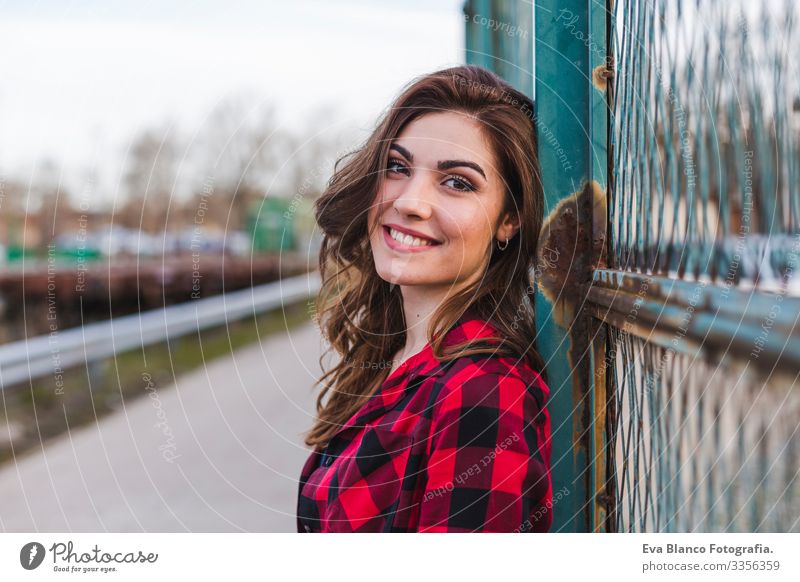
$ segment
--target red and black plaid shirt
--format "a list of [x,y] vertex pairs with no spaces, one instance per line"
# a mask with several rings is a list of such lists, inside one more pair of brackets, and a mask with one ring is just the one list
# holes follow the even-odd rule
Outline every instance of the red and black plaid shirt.
[[[298,532],[511,532],[548,531],[552,521],[552,490],[550,474],[550,420],[546,406],[550,391],[540,376],[523,361],[501,356],[465,356],[444,364],[436,360],[429,343],[424,350],[405,361],[336,433],[325,450],[314,450],[303,466],[300,479],[297,518]],[[465,316],[446,334],[445,345],[498,334],[486,322]]]

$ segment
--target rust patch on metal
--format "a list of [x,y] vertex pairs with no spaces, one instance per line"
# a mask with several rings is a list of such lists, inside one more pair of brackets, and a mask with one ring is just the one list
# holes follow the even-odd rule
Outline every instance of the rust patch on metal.
[[553,306],[553,317],[563,327],[568,327],[574,322],[576,308],[582,304],[593,270],[605,262],[606,193],[596,181],[590,181],[580,190],[561,200],[546,218],[539,238],[537,262],[539,275],[538,286],[541,292]]
[[614,72],[605,64],[601,64],[593,69],[592,74],[592,83],[599,91],[606,91],[608,87],[608,80],[614,78]]

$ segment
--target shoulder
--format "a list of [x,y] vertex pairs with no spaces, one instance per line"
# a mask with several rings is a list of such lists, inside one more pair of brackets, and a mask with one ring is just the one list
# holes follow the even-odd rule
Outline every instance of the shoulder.
[[540,374],[523,361],[511,357],[486,355],[479,355],[459,357],[451,362],[437,379],[438,391],[437,402],[450,401],[458,401],[460,406],[469,405],[474,406],[489,403],[500,408],[514,407],[514,403],[533,398],[538,408],[544,408],[549,398],[549,389]]

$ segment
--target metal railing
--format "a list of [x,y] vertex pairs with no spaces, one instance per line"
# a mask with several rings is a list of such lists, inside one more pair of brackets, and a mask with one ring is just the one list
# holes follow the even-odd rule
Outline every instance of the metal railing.
[[18,341],[0,346],[0,389],[32,379],[50,375],[56,371],[113,357],[123,352],[194,333],[252,316],[311,297],[319,291],[320,281],[317,271],[271,283],[136,314],[68,329],[54,331],[46,335]]

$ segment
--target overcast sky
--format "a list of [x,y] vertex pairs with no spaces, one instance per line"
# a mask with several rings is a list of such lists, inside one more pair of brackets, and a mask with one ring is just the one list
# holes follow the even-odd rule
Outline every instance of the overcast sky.
[[401,3],[384,0],[222,1],[71,0],[0,0],[0,36],[4,45],[0,61],[0,170],[7,177],[30,177],[44,158],[51,158],[64,167],[67,183],[95,165],[103,180],[113,179],[131,138],[141,129],[175,120],[184,131],[193,132],[215,105],[227,96],[248,93],[275,103],[282,124],[299,127],[319,108],[332,105],[338,112],[335,123],[366,128],[412,76],[463,62],[463,35],[462,0],[407,0]]

